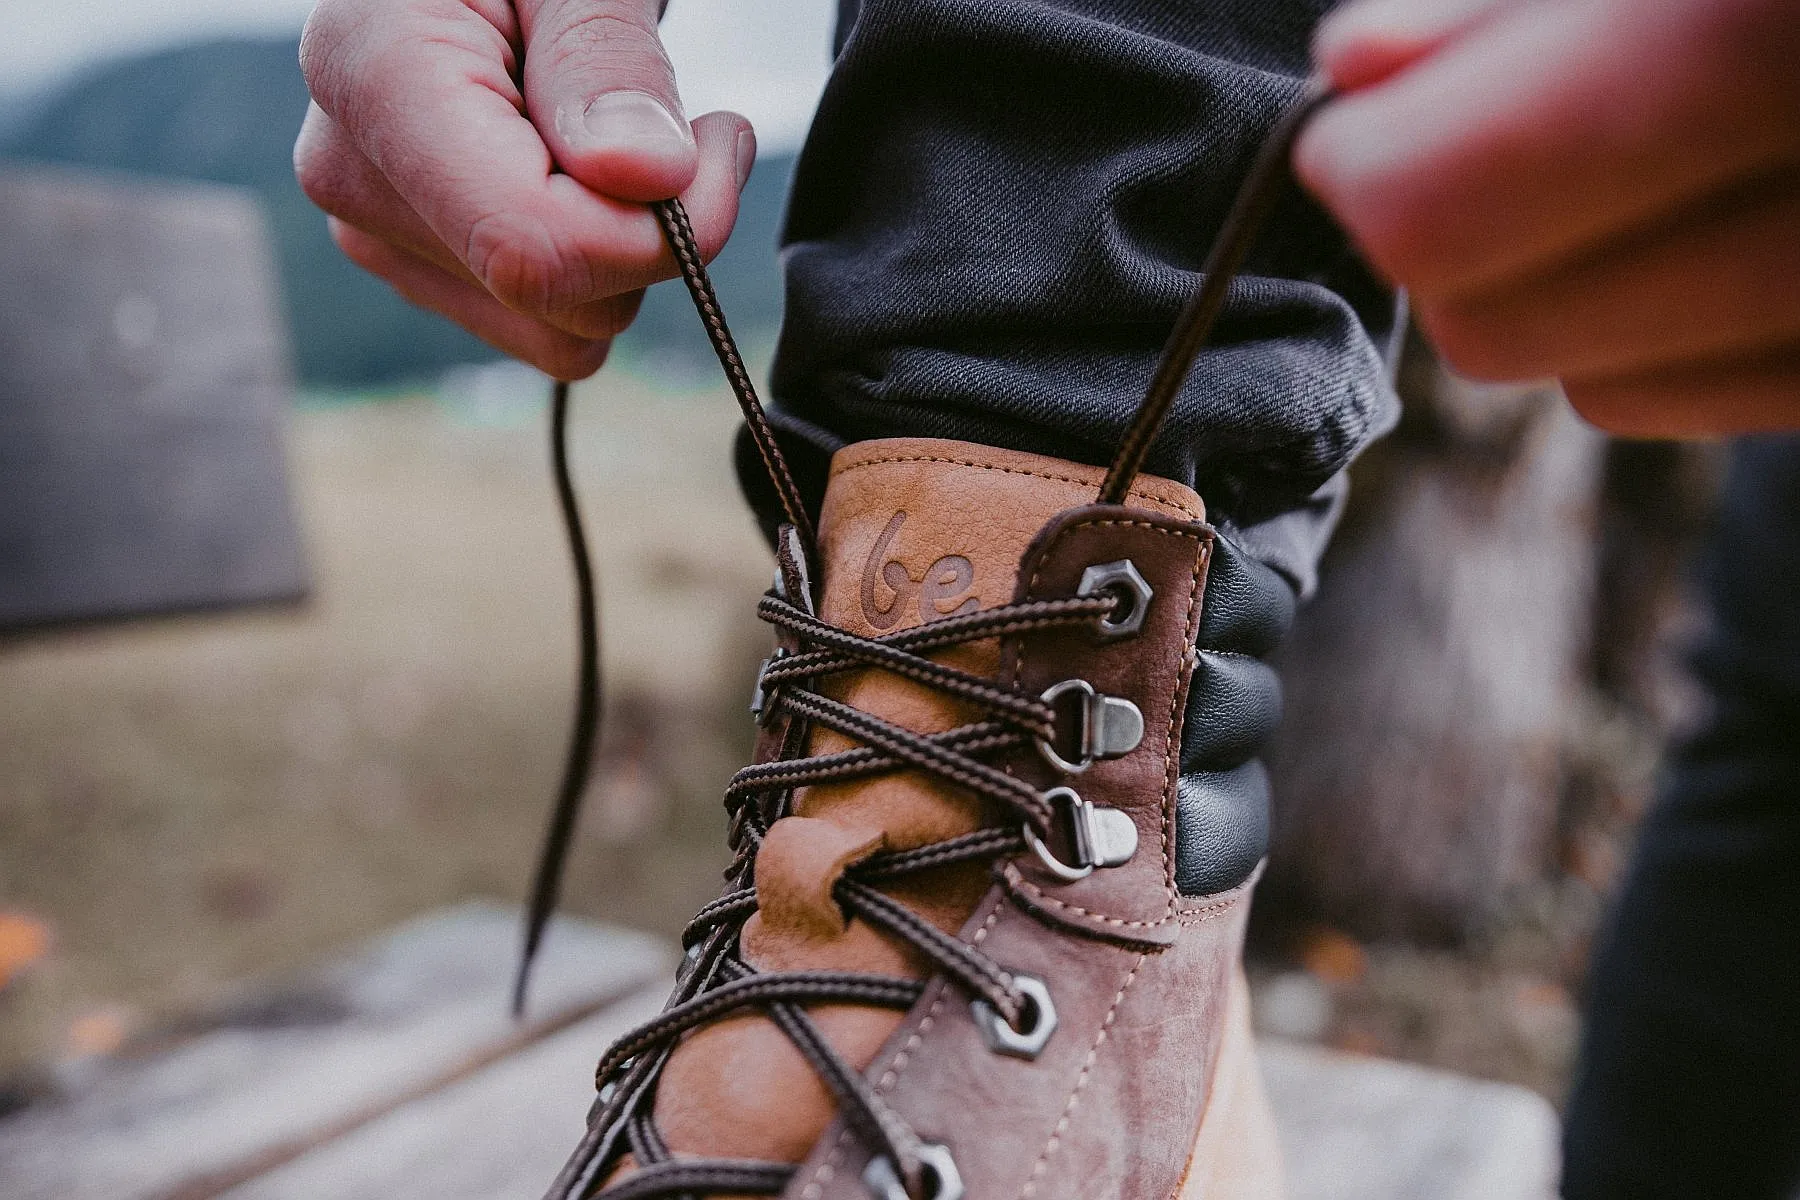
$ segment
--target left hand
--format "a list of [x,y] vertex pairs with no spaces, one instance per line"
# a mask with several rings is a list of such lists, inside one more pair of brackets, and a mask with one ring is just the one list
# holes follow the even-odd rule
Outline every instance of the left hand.
[[1295,162],[1302,181],[1334,212],[1376,268],[1410,291],[1416,316],[1453,366],[1491,380],[1559,377],[1578,411],[1609,432],[1641,436],[1697,436],[1800,427],[1800,4],[1792,0],[1363,0],[1328,16],[1315,41],[1316,58],[1343,95],[1318,113],[1297,143]]

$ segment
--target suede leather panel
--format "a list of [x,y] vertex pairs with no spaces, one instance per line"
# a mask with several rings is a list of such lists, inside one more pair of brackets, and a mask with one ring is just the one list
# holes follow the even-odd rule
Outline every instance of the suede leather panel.
[[[985,1045],[966,996],[941,979],[931,985],[866,1074],[877,1090],[924,1138],[949,1146],[969,1196],[992,1198],[1166,1198],[1191,1183],[1190,1161],[1210,1093],[1237,966],[1253,879],[1222,895],[1192,901],[1176,893],[1174,840],[1179,741],[1212,532],[1204,526],[1128,509],[1093,506],[1064,514],[1049,524],[1021,566],[1020,597],[1069,595],[1085,566],[1129,557],[1155,590],[1143,632],[1128,641],[1102,642],[1088,634],[1047,632],[1007,648],[1005,672],[1032,689],[1072,676],[1137,703],[1146,716],[1146,739],[1135,751],[1070,779],[1088,800],[1128,812],[1139,827],[1139,851],[1129,863],[1060,885],[1028,855],[1002,865],[1002,879],[961,932],[1006,969],[1034,974],[1048,985],[1059,1017],[1056,1029],[1036,1059],[996,1055]],[[826,1133],[786,1192],[790,1200],[862,1200],[867,1149],[839,1123]],[[1066,781],[1033,759],[1020,759],[1013,769],[1041,784]]]
[[[869,637],[970,608],[1003,604],[1018,592],[1021,562],[1045,523],[1093,498],[1105,473],[1097,468],[962,443],[912,439],[860,444],[838,455],[821,517],[818,611],[824,621]],[[831,969],[923,978],[927,964],[908,948],[858,920],[845,921],[830,886],[848,865],[880,849],[901,850],[949,838],[996,820],[970,793],[910,771],[799,790],[791,816],[774,823],[756,861],[759,910],[744,926],[740,952],[759,971]],[[658,1085],[654,1115],[665,1140],[678,1153],[798,1162],[835,1115],[835,1103],[808,1063],[769,1020],[753,1013],[717,1022],[690,1035],[672,1053]],[[885,671],[848,671],[824,681],[820,691],[916,732],[936,732],[978,717],[969,705]],[[962,929],[992,883],[986,866],[974,863],[907,876],[882,889],[946,933]],[[866,1066],[906,1014],[854,1005],[819,1005],[809,1010],[833,1046],[858,1070]],[[1133,517],[1200,532],[1199,497],[1177,483],[1145,478],[1132,491]],[[1001,669],[1002,649],[997,639],[935,654],[940,662],[991,677]],[[807,747],[814,754],[849,748],[854,742],[829,730],[815,729]],[[1113,655],[1120,678],[1131,675],[1132,653],[1121,648]],[[763,755],[778,747],[773,728],[758,743]]]
[[[1002,965],[1047,979],[1058,1011],[1059,1026],[1037,1059],[1028,1061],[994,1054],[985,1046],[965,995],[941,980],[933,985],[867,1073],[879,1093],[926,1139],[949,1147],[970,1197],[1030,1200],[1160,1199],[1175,1195],[1184,1178],[1213,1080],[1252,884],[1224,896],[1177,903],[1178,939],[1151,951],[1071,935],[1024,914],[997,888],[964,933]],[[832,1125],[785,1194],[788,1200],[865,1200],[866,1149],[840,1124]]]
[[1066,678],[1084,678],[1100,692],[1133,700],[1143,714],[1145,730],[1141,744],[1132,752],[1068,778],[1036,759],[1021,762],[1018,773],[1043,787],[1069,785],[1090,802],[1127,812],[1138,828],[1138,851],[1130,862],[1067,884],[1032,855],[1005,865],[1004,880],[1018,902],[1046,919],[1088,934],[1138,946],[1165,945],[1176,938],[1176,794],[1186,694],[1195,659],[1193,646],[1200,619],[1213,531],[1205,525],[1122,507],[1091,506],[1063,514],[1048,526],[1021,566],[1020,599],[1073,595],[1087,567],[1125,559],[1133,562],[1153,590],[1141,632],[1128,638],[1101,642],[1088,630],[1049,632],[1009,650],[1009,674],[1026,691],[1039,691]]

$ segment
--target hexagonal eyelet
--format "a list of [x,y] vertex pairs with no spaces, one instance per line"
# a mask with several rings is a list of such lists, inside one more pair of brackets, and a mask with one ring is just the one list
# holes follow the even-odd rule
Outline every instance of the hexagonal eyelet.
[[878,1200],[961,1200],[965,1193],[960,1173],[947,1147],[932,1142],[920,1145],[919,1155],[924,1171],[924,1193],[917,1197],[909,1196],[892,1160],[884,1155],[872,1158],[863,1172],[863,1181],[870,1194]]
[[1058,1017],[1047,986],[1040,978],[1015,971],[1012,976],[1015,989],[1026,1002],[1020,1018],[1020,1027],[1011,1026],[987,1001],[978,999],[971,1003],[974,1019],[989,1049],[995,1053],[1028,1060],[1036,1058],[1058,1026]]
[[1130,559],[1090,566],[1083,572],[1076,594],[1085,597],[1109,592],[1119,595],[1123,608],[1097,620],[1100,637],[1110,640],[1134,635],[1142,629],[1154,591]]

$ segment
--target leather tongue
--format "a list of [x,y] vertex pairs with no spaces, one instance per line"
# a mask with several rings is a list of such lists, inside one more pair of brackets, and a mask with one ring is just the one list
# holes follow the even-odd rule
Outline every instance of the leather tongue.
[[[1008,603],[1015,597],[1019,562],[1034,536],[1059,512],[1094,502],[1103,469],[949,440],[899,439],[858,443],[835,456],[820,522],[820,617],[839,628],[871,638],[943,617]],[[800,789],[792,817],[774,823],[757,857],[758,912],[744,925],[742,957],[761,971],[835,970],[924,977],[930,965],[910,947],[858,920],[846,920],[831,891],[842,870],[876,850],[905,850],[969,832],[996,818],[976,796],[914,772],[895,772],[870,779]],[[835,1105],[814,1071],[773,1024],[761,1016],[740,1016],[699,1029],[679,1046],[664,1069],[656,1104],[657,1121],[669,1146],[678,1152],[787,1161],[802,1159],[833,1116]],[[968,705],[884,671],[847,672],[820,683],[821,692],[915,732],[934,733],[983,717]],[[975,863],[908,876],[883,890],[948,933],[959,930],[988,886],[987,865]],[[890,1009],[823,1004],[808,1010],[837,1050],[855,1068],[864,1070],[903,1015]],[[1196,521],[1204,518],[1198,496],[1178,483],[1144,477],[1132,494],[1132,503]],[[947,649],[933,657],[979,675],[997,673],[1001,649],[996,639]],[[822,728],[813,733],[809,753],[830,753],[857,743]]]

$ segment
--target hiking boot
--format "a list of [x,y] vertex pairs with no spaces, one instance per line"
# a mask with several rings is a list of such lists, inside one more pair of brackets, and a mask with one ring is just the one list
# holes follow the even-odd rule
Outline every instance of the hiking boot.
[[[1264,734],[1273,716],[1241,682],[1230,651],[1264,649],[1287,615],[1278,581],[1259,603],[1242,583],[1204,603],[1217,540],[1196,494],[1178,483],[1140,476],[1123,505],[1094,504],[1102,469],[948,440],[862,442],[836,455],[820,519],[817,588],[790,541],[780,584],[760,605],[782,647],[761,674],[759,759],[729,786],[737,884],[689,926],[685,975],[672,1008],[611,1050],[599,1069],[607,1096],[565,1191],[603,1180],[600,1197],[748,1194],[848,1198],[1273,1196],[1280,1190],[1273,1138],[1250,1048],[1238,953],[1267,821],[1254,786],[1247,802],[1181,773]],[[1200,640],[1214,646],[1207,686],[1192,688]],[[1184,724],[1205,744],[1184,747]]]
[[[550,1191],[553,1199],[779,1195],[795,1200],[958,1200],[962,1197],[1088,1200],[1246,1200],[1280,1195],[1279,1160],[1251,1046],[1239,957],[1250,898],[1267,840],[1267,785],[1252,757],[1279,714],[1278,688],[1261,661],[1292,618],[1292,589],[1211,528],[1191,488],[1142,473],[1155,436],[1222,306],[1230,279],[1283,179],[1291,137],[1324,94],[1316,89],[1282,124],[1258,161],[1108,470],[980,445],[917,438],[857,443],[833,458],[817,528],[733,343],[679,201],[653,205],[741,408],[780,509],[776,584],[758,608],[778,642],[756,685],[757,759],[730,782],[728,887],[684,931],[686,958],[668,1009],[606,1052],[587,1134]],[[576,736],[530,909],[526,965],[553,902],[584,775],[598,695],[591,580],[563,451],[566,387],[555,404],[557,482],[582,587],[583,681]]]

